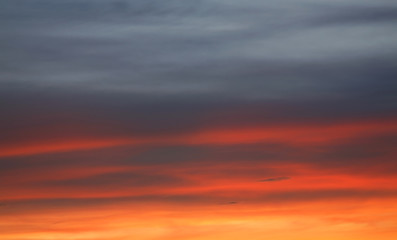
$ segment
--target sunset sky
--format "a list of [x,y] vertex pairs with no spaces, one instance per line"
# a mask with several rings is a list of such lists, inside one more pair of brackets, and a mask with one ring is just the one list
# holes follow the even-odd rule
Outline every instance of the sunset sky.
[[368,240],[396,240],[397,234],[397,1],[388,0],[69,0],[0,0],[0,240]]

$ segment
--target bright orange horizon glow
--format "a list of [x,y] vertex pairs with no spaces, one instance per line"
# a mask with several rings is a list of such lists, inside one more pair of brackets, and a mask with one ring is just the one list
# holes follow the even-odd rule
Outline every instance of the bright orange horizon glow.
[[[397,126],[393,120],[355,122],[327,125],[306,125],[224,129],[208,129],[197,132],[157,137],[123,138],[65,140],[60,142],[48,142],[44,139],[32,144],[1,145],[0,158],[9,159],[16,163],[27,157],[35,156],[36,161],[51,155],[60,156],[67,153],[80,154],[82,165],[51,165],[36,169],[25,168],[12,170],[1,176],[1,181],[9,183],[1,186],[0,225],[2,229],[0,238],[8,240],[126,240],[132,239],[147,240],[223,240],[255,239],[298,240],[315,239],[368,240],[373,239],[394,240],[397,235],[397,187],[397,177],[393,175],[375,174],[388,168],[388,158],[396,156],[394,151],[390,156],[377,157],[386,163],[372,168],[373,172],[356,170],[350,167],[329,168],[317,165],[315,161],[305,163],[296,160],[302,153],[292,153],[283,162],[234,160],[226,165],[216,160],[220,152],[202,156],[198,162],[183,162],[166,167],[162,164],[124,164],[84,165],[85,156],[102,161],[114,156],[136,159],[145,152],[142,147],[150,149],[159,146],[167,147],[177,145],[190,146],[223,147],[250,146],[254,144],[276,142],[322,154],[323,147],[361,137],[379,135],[397,131]],[[142,148],[125,153],[119,147],[131,146]],[[152,184],[156,176],[163,176],[166,182],[159,181]],[[67,163],[68,157],[64,156],[63,164]],[[97,151],[106,151],[110,152],[104,155]],[[135,181],[129,179],[138,176]]]

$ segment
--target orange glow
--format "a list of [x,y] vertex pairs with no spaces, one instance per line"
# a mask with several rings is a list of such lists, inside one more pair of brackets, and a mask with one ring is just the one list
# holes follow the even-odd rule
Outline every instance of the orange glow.
[[[223,146],[231,147],[248,145],[254,143],[279,143],[310,150],[309,157],[318,151],[317,147],[326,146],[364,136],[379,135],[397,131],[395,121],[363,121],[335,125],[283,126],[225,129],[207,129],[195,132],[157,137],[111,137],[104,139],[83,138],[52,142],[43,140],[29,144],[1,145],[0,150],[2,159],[14,163],[39,161],[44,154],[53,153],[90,152],[90,164],[82,157],[80,162],[68,162],[68,158],[62,159],[61,163],[36,168],[22,167],[11,169],[1,175],[0,179],[4,184],[0,186],[0,239],[11,240],[128,240],[132,239],[147,240],[238,240],[242,239],[311,240],[319,239],[362,240],[378,239],[393,240],[397,237],[397,177],[392,174],[370,174],[343,164],[338,168],[317,165],[315,161],[299,161],[300,153],[291,154],[281,161],[270,161],[265,157],[250,161],[238,160],[224,162],[219,160],[216,153],[205,154],[195,161],[182,161],[165,165],[161,163],[146,164],[146,159],[139,154],[153,148],[176,145],[216,147]],[[393,152],[388,155],[381,155],[373,157],[380,163],[370,169],[387,169]],[[118,146],[142,147],[124,155],[118,153]],[[141,164],[119,161],[116,156],[122,156],[128,160],[142,160]],[[108,149],[109,154],[103,157],[98,150]],[[37,154],[32,160],[22,158]],[[6,158],[14,156],[20,157],[13,159]]]
[[124,145],[133,143],[132,141],[127,139],[112,139],[108,140],[94,140],[80,141],[82,140],[56,143],[58,142],[50,142],[26,144],[21,146],[6,146],[1,149],[0,153],[0,157],[19,156],[29,155],[50,153],[59,152],[63,152],[94,149],[110,147]]
[[[278,204],[244,204],[195,206],[159,205],[150,202],[143,204],[121,204],[100,208],[90,207],[71,209],[60,209],[43,212],[22,213],[3,216],[0,224],[5,227],[1,235],[5,239],[25,239],[29,240],[38,239],[134,239],[187,239],[192,240],[203,239],[243,239],[247,236],[251,239],[263,239],[263,235],[275,239],[318,239],[319,235],[323,239],[363,239],[367,240],[376,238],[380,239],[391,240],[395,237],[396,213],[397,209],[393,201],[385,200],[380,201],[360,202],[339,201],[310,203]],[[23,224],[30,230],[20,231],[16,226]]]
[[127,145],[173,144],[199,145],[204,144],[218,144],[222,145],[250,143],[270,141],[289,143],[297,145],[318,144],[325,144],[350,138],[366,135],[388,133],[397,131],[397,125],[396,121],[384,121],[367,121],[341,124],[337,125],[286,126],[258,127],[254,128],[234,129],[211,129],[175,136],[158,137],[124,138],[93,139],[81,140],[82,139],[57,142],[43,142],[19,145],[10,145],[0,146],[0,157],[19,156],[60,152],[96,149]]

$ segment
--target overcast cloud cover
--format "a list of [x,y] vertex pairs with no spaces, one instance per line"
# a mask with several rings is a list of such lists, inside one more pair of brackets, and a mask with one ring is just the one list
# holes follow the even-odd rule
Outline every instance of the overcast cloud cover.
[[166,94],[205,94],[245,98],[266,99],[372,97],[376,100],[393,101],[391,91],[395,89],[396,68],[397,4],[393,1],[367,1],[351,0],[347,1],[311,0],[296,1],[286,0],[277,1],[183,0],[162,1],[158,0],[83,1],[77,0],[51,1],[39,0],[3,0],[1,4],[2,85],[6,87],[20,84],[33,87],[76,88],[85,90],[126,91],[130,93],[159,95]]
[[[324,209],[328,209],[330,199],[358,201],[365,199],[396,199],[396,187],[397,101],[397,1],[387,0],[152,0],[0,0],[0,181],[7,184],[0,186],[0,211],[7,215],[0,223],[10,229],[7,234],[35,229],[12,218],[33,211],[76,211],[80,206],[146,203],[155,205],[163,203],[215,205],[239,208],[239,217],[249,215],[244,206],[261,203],[271,204],[284,203],[296,209],[294,202],[326,201]],[[397,221],[387,218],[364,221],[368,231],[372,221],[384,222],[397,227]],[[179,239],[170,234],[157,239]],[[342,202],[333,206],[348,209]],[[19,239],[28,240],[33,238],[14,235]],[[79,218],[74,224],[85,224]],[[155,239],[141,236],[134,239]],[[65,221],[60,214],[59,222]]]
[[[250,111],[267,119],[292,117],[299,118],[306,115],[355,115],[389,114],[396,108],[397,49],[396,40],[397,4],[393,1],[350,1],[307,0],[299,1],[283,0],[279,1],[173,0],[165,2],[158,0],[85,1],[75,0],[54,1],[38,0],[5,0],[0,2],[1,93],[5,125],[30,117],[36,111],[62,111],[79,108],[80,112],[92,112],[121,121],[132,116],[136,119],[143,118],[145,123],[153,121],[153,129],[162,124],[156,115],[161,115],[166,123],[174,122],[185,117],[184,125],[196,121],[210,111],[217,112],[221,109],[246,109],[248,116]],[[230,121],[237,116],[221,120]],[[251,116],[248,121],[256,121]]]

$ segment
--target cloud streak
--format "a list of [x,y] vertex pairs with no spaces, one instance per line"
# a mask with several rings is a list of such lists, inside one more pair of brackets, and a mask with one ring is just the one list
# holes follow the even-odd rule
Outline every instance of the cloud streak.
[[288,180],[291,178],[289,177],[276,177],[272,178],[268,178],[260,180],[258,181],[261,182],[272,182],[279,181]]

